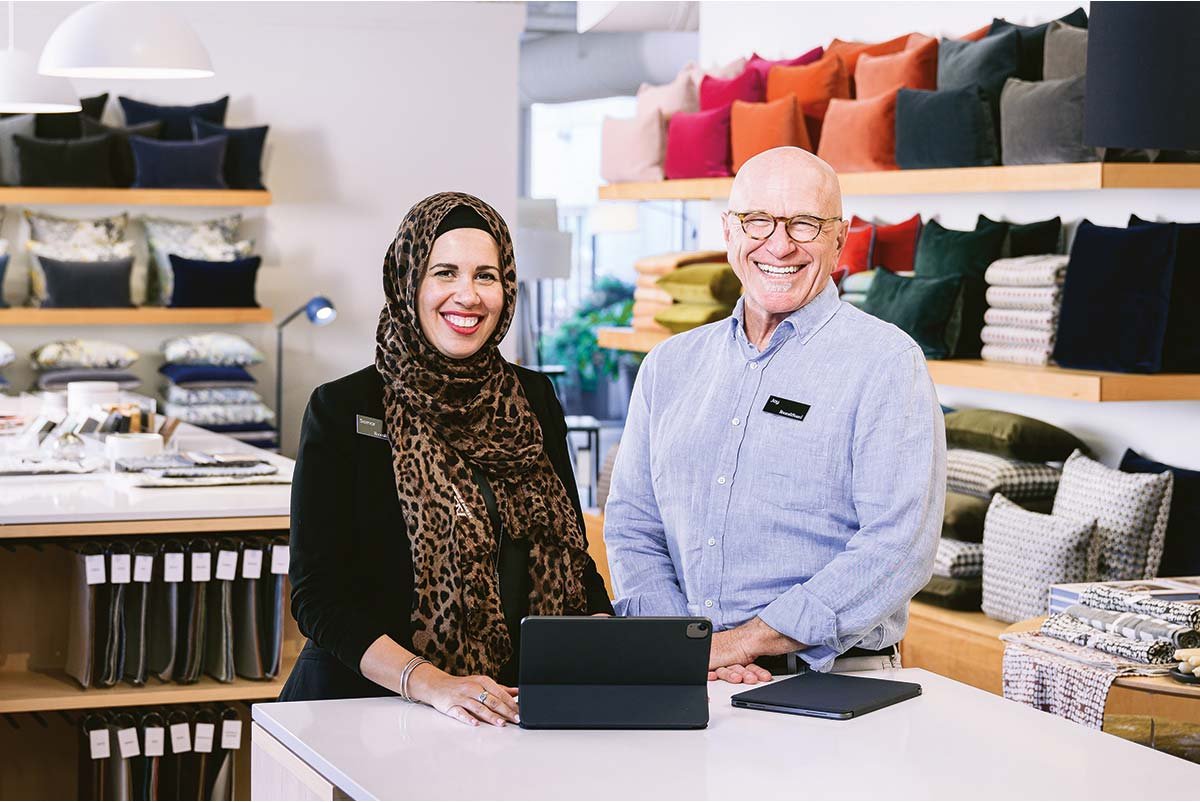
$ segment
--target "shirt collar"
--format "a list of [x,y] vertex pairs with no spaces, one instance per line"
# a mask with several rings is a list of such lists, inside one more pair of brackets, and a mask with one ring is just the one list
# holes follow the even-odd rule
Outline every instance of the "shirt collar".
[[[770,350],[773,346],[794,336],[798,336],[804,345],[831,318],[841,305],[837,289],[832,280],[827,280],[825,287],[804,306],[797,309],[778,325],[764,351]],[[744,314],[745,296],[738,299],[730,318],[731,334],[739,341],[748,344],[744,328]]]

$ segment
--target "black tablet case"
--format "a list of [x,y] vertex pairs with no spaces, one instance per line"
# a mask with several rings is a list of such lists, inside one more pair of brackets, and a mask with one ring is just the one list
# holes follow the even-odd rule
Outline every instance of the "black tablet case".
[[920,695],[922,688],[919,684],[872,678],[810,671],[791,678],[753,689],[733,696],[731,702],[732,706],[827,718],[845,719],[859,716]]

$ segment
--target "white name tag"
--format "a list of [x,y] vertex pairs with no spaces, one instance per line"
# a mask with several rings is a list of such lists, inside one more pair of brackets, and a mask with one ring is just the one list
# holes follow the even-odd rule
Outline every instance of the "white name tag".
[[89,585],[104,584],[106,580],[106,575],[104,555],[87,555],[85,558],[85,569],[86,583]]
[[193,582],[208,582],[211,578],[211,554],[208,552],[196,552],[191,554],[191,578]]
[[290,547],[286,545],[276,545],[272,547],[271,560],[271,572],[274,574],[287,574],[290,561]]
[[197,753],[208,753],[212,752],[215,732],[215,725],[210,723],[197,723],[196,727],[194,748]]
[[147,727],[144,731],[145,753],[146,757],[164,756],[164,739],[165,737],[164,728],[160,727]]
[[184,557],[183,553],[177,552],[169,552],[163,554],[164,562],[164,581],[170,583],[178,583],[183,581],[184,575]]
[[248,549],[243,552],[242,567],[242,577],[249,579],[256,579],[261,578],[263,554],[261,550],[257,549]]
[[219,580],[232,580],[236,578],[237,570],[237,552],[230,550],[219,550],[218,555],[216,571],[216,578]]
[[140,752],[137,733],[136,729],[131,728],[117,730],[117,738],[121,757],[126,759],[138,756]]
[[107,759],[110,755],[110,742],[108,729],[102,729],[90,730],[88,734],[89,738],[90,754],[92,759]]
[[191,751],[191,741],[189,725],[186,723],[170,724],[170,732],[172,747],[172,752],[175,754],[185,753]]
[[135,582],[144,583],[151,582],[153,571],[153,555],[136,555],[134,562],[133,577]]
[[234,750],[240,749],[242,734],[242,721],[234,719],[229,719],[222,722],[221,749]]
[[131,580],[131,556],[128,554],[113,554],[111,558],[111,582],[114,584],[128,584]]

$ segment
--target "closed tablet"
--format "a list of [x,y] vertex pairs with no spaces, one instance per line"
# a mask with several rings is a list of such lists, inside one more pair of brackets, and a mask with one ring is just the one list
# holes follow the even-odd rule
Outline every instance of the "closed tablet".
[[848,719],[921,695],[921,686],[917,684],[842,674],[810,672],[766,685],[733,696],[730,703],[736,707],[836,719]]

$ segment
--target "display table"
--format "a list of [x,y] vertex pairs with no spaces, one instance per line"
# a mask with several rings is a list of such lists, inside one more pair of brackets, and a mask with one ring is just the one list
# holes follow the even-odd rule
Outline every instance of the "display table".
[[526,731],[518,728],[468,727],[425,707],[394,698],[261,704],[253,706],[252,799],[579,799],[952,798],[1171,799],[1194,798],[1200,785],[1199,766],[1023,706],[923,670],[907,669],[862,674],[921,683],[924,696],[847,722],[733,709],[728,698],[744,687],[710,683],[711,719],[708,729],[688,731]]

